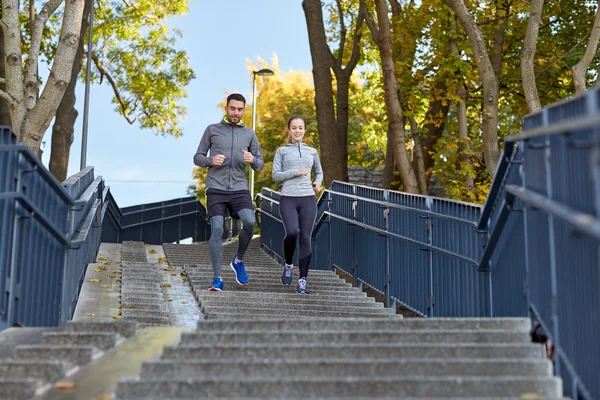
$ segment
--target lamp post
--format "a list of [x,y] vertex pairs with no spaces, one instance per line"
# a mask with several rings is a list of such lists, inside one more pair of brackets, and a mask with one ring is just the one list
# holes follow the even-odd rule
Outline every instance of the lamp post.
[[83,117],[82,140],[80,166],[80,170],[84,169],[87,164],[87,142],[88,130],[89,108],[90,84],[90,76],[91,64],[93,53],[93,34],[94,12],[94,0],[87,0],[91,2],[89,19],[88,42],[86,66],[85,91],[84,100],[84,113]]
[[[257,71],[253,71],[253,94],[252,98],[253,103],[252,108],[252,130],[256,133],[255,129],[256,123],[256,102],[257,104],[256,95],[256,76],[270,76],[275,75],[273,71],[269,69],[262,69]],[[254,170],[250,167],[249,189],[252,200],[254,200]]]

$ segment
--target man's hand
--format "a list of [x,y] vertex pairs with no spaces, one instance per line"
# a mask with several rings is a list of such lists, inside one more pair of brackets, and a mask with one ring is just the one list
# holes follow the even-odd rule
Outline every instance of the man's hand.
[[321,187],[317,182],[313,182],[313,188],[316,194],[317,192],[317,194],[321,191]]
[[297,173],[300,176],[306,176],[309,172],[308,168],[305,166],[301,168],[300,168]]
[[244,161],[247,163],[251,163],[254,161],[254,157],[252,153],[248,151],[242,149]]
[[225,159],[225,156],[222,154],[218,154],[220,155],[217,155],[212,158],[212,162],[213,166],[220,166],[224,163]]

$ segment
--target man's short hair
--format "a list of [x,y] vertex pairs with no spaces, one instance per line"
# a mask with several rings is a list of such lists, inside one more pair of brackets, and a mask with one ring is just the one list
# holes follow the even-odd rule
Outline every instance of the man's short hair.
[[240,101],[245,104],[246,104],[246,100],[243,95],[242,95],[238,93],[232,93],[234,94],[230,94],[227,98],[227,103],[225,104],[229,105],[230,101],[233,100]]

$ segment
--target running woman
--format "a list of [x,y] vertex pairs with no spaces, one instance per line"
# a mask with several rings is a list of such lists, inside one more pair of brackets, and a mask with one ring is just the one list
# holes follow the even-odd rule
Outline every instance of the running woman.
[[[317,150],[303,143],[306,127],[304,118],[298,116],[292,116],[288,121],[288,143],[284,146],[277,149],[273,162],[272,177],[274,181],[282,181],[279,210],[286,234],[283,244],[284,249],[285,263],[281,280],[284,285],[291,285],[293,278],[293,256],[296,246],[296,242],[299,234],[299,276],[296,294],[308,294],[307,285],[307,278],[311,255],[311,236],[317,212],[316,198],[315,194],[320,191],[323,178],[323,172]],[[311,171],[314,172],[315,178],[311,183]]]

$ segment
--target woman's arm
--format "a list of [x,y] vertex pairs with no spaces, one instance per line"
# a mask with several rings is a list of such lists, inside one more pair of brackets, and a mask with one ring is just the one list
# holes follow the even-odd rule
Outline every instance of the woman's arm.
[[281,148],[276,151],[275,155],[272,168],[272,179],[277,182],[278,181],[284,181],[298,176],[298,171],[292,170],[283,171],[283,158]]

